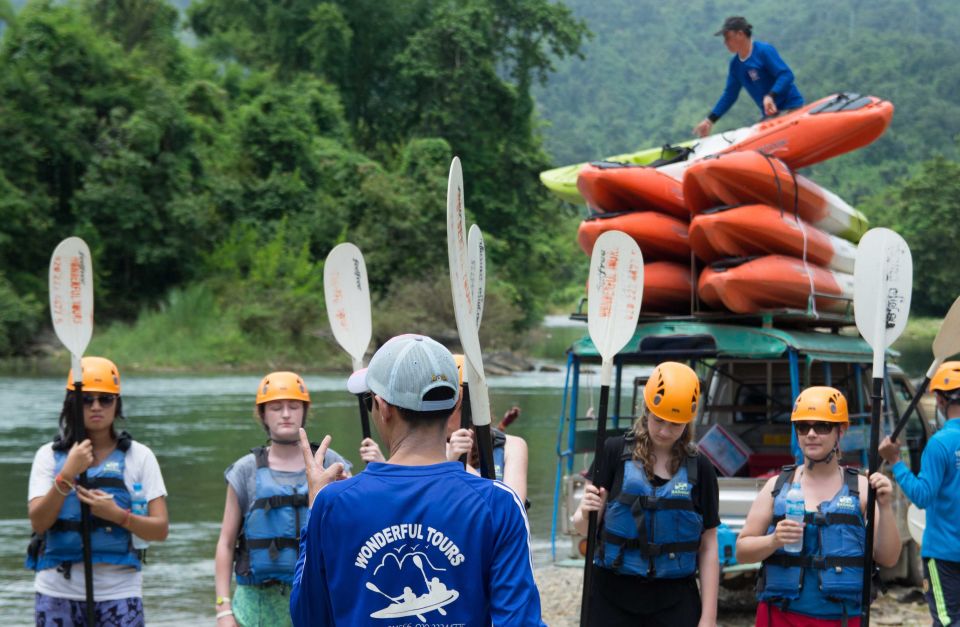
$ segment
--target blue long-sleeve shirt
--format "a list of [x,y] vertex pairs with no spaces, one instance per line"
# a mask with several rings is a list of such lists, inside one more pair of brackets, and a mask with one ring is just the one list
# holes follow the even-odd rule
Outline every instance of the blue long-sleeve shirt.
[[457,461],[426,466],[403,466],[372,462],[356,477],[329,485],[319,493],[304,531],[290,599],[291,618],[296,626],[443,624],[473,626],[542,626],[539,593],[533,580],[528,527],[524,506],[515,493],[499,481],[489,481],[465,472]]
[[794,75],[773,46],[761,41],[753,41],[751,55],[745,60],[741,61],[737,53],[731,58],[726,86],[723,93],[710,114],[710,120],[715,121],[721,117],[731,108],[738,98],[741,87],[745,89],[763,113],[763,97],[771,93],[778,110],[794,109],[803,105],[804,101],[794,81]]
[[926,525],[923,536],[921,553],[923,557],[960,562],[960,472],[960,418],[955,418],[947,421],[943,428],[931,438],[922,453],[920,476],[915,476],[901,460],[892,467],[894,477],[910,501],[920,508],[926,510]]

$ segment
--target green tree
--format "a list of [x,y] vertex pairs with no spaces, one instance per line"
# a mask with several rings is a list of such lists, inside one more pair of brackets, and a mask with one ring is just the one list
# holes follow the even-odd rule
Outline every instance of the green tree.
[[956,272],[960,265],[960,253],[954,243],[960,240],[960,224],[957,219],[960,214],[960,164],[941,157],[924,163],[917,175],[892,188],[885,194],[871,201],[867,208],[871,216],[877,223],[894,229],[903,236],[911,248],[915,278],[911,310],[922,315],[943,316],[960,291],[960,275]]

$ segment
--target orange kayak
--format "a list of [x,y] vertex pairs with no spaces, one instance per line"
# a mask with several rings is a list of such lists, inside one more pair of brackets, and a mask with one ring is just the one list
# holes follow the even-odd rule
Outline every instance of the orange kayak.
[[645,264],[644,271],[644,289],[642,297],[642,312],[673,313],[689,312],[692,293],[692,282],[689,264],[684,264],[666,261]]
[[853,275],[833,271],[793,258],[777,255],[771,255],[747,260],[737,265],[727,264],[717,264],[702,271],[698,284],[698,293],[705,304],[718,309],[725,308],[737,313],[756,313],[768,310],[785,309],[808,309],[811,293],[815,294],[816,308],[821,311],[846,311],[853,296]]
[[582,221],[578,230],[578,244],[588,255],[592,254],[593,247],[598,237],[604,232],[614,230],[623,231],[634,239],[639,245],[645,260],[672,260],[689,262],[690,250],[687,224],[671,216],[653,211],[640,211],[611,214],[600,214]]
[[756,151],[726,153],[691,164],[684,174],[683,185],[686,204],[693,215],[717,206],[759,203],[772,206],[790,213],[796,212],[804,220],[824,231],[856,242],[868,227],[867,217],[834,194],[803,176],[796,174],[781,160],[768,157]]
[[686,313],[690,311],[692,291],[692,282],[689,264],[666,261],[655,261],[644,265],[644,281],[642,299],[642,312],[649,313]]
[[766,205],[745,205],[736,207],[713,209],[694,217],[689,228],[690,247],[698,258],[708,263],[712,263],[723,258],[778,254],[799,258],[804,258],[813,263],[846,273],[853,273],[856,250],[856,246],[846,240],[827,234],[791,214]]
[[749,134],[719,153],[754,150],[778,157],[796,170],[860,148],[871,143],[881,136],[891,122],[894,110],[892,103],[873,96],[861,96],[857,94],[835,94],[816,101],[793,112],[761,121],[753,126]]
[[679,179],[672,177],[653,167],[613,162],[593,162],[582,167],[577,178],[577,189],[590,206],[601,212],[618,212],[636,210],[646,211],[653,210],[663,212],[684,220],[689,220],[689,212],[684,203],[682,185]]

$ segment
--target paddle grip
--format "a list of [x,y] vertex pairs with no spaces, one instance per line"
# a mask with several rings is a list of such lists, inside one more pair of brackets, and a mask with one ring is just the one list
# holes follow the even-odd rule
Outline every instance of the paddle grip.
[[[472,420],[472,409],[470,403],[469,386],[467,382],[462,383],[461,404],[461,411],[460,428],[465,429],[471,428]],[[469,453],[465,453],[460,456],[459,460],[463,465],[465,469],[467,465]]]
[[[588,522],[587,546],[585,559],[580,621],[580,627],[587,627],[589,618],[589,610],[593,571],[593,558],[596,548],[596,544],[598,521],[598,512],[593,511],[589,513]],[[600,474],[600,466],[602,461],[606,435],[606,428],[609,394],[609,385],[601,385],[598,421],[592,479],[595,486],[597,478]]]
[[362,433],[364,439],[371,437],[371,433],[369,421],[369,413],[363,398],[362,395],[357,395]]
[[[873,564],[874,530],[876,526],[875,513],[876,491],[871,485],[868,489],[867,508],[867,520],[861,602],[861,627],[869,627],[872,576]],[[883,378],[874,377],[871,398],[871,423],[868,468],[867,478],[877,470],[882,398]]]
[[920,386],[915,393],[910,403],[902,417],[898,421],[890,437],[891,441],[895,441],[900,433],[906,425],[910,416],[916,408],[922,395],[925,393],[930,382],[929,375],[923,379]]
[[480,473],[482,477],[492,480],[496,478],[495,473],[495,467],[493,458],[491,428],[489,423],[485,425],[478,425],[475,427],[480,459]]
[[[89,505],[80,502],[81,518],[82,553],[84,565],[86,612],[86,624],[95,625],[93,574],[92,566],[91,517]],[[83,398],[82,381],[74,381],[74,388],[73,429],[74,442],[79,443],[86,439],[83,409]],[[87,474],[85,470],[79,475],[78,484],[84,487],[88,487]]]

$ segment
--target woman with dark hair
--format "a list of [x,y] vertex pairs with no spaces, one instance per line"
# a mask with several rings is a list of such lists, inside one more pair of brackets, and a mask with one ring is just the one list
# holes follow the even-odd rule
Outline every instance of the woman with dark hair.
[[[142,597],[142,552],[134,548],[134,535],[145,541],[163,541],[168,535],[168,520],[165,485],[155,456],[147,446],[135,441],[126,431],[116,432],[115,420],[122,417],[119,371],[110,359],[86,356],[82,361],[82,398],[85,439],[76,442],[72,421],[75,395],[72,370],[68,377],[67,390],[56,439],[37,450],[31,469],[28,497],[28,514],[34,533],[25,565],[35,570],[35,617],[37,625],[84,625],[86,617],[86,594],[80,526],[82,502],[90,507],[95,621],[99,625],[144,625]],[[148,515],[132,514],[132,496],[138,485],[148,504]],[[78,475],[87,472],[87,487],[78,485]]]
[[644,389],[645,411],[628,434],[605,441],[603,457],[594,461],[580,506],[571,519],[578,532],[587,534],[589,512],[599,512],[598,539],[588,624],[607,627],[654,625],[680,626],[715,625],[719,584],[719,564],[716,529],[720,525],[718,484],[713,466],[693,446],[691,424],[697,414],[701,386],[695,372],[685,364],[664,361],[655,368]]
[[[257,389],[253,418],[266,430],[270,443],[255,448],[228,467],[224,473],[227,485],[223,522],[215,556],[216,618],[219,627],[242,625],[273,626],[290,625],[289,594],[298,555],[300,533],[308,518],[307,483],[304,460],[299,447],[299,429],[305,426],[311,398],[303,379],[294,372],[273,372],[264,377]],[[345,476],[349,476],[350,463],[329,449],[323,466],[338,462],[343,463]],[[232,599],[230,595],[231,571],[236,572],[237,586]]]

